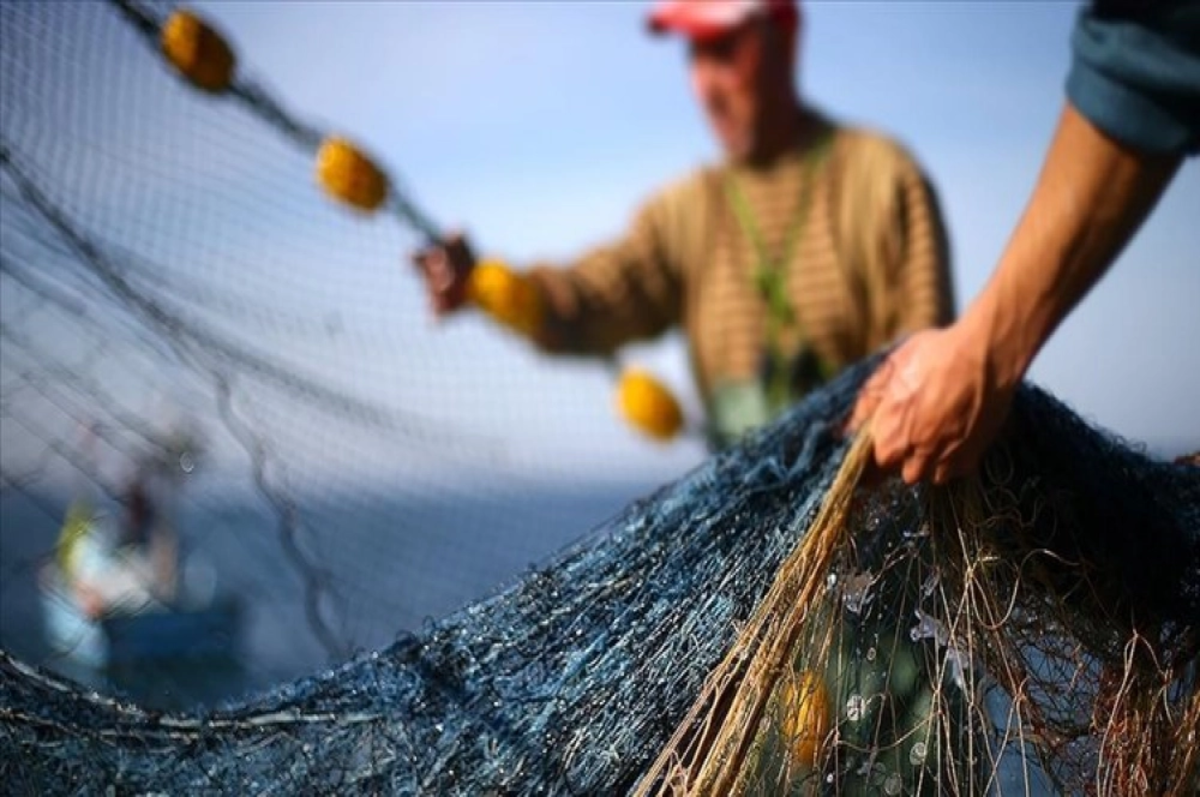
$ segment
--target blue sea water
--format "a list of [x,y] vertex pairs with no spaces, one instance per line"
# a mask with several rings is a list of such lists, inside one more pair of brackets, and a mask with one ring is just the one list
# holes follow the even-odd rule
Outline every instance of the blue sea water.
[[0,496],[0,647],[30,663],[41,665],[105,693],[127,697],[149,708],[178,709],[217,705],[317,671],[364,650],[376,649],[502,587],[581,537],[653,487],[644,483],[627,483],[585,490],[550,486],[502,495],[495,491],[470,498],[391,498],[365,494],[296,501],[294,520],[285,525],[277,508],[254,496],[232,502],[208,500],[190,503],[180,518],[180,536],[186,559],[205,563],[218,574],[219,589],[240,599],[245,609],[240,658],[235,661],[186,663],[100,672],[84,669],[52,653],[46,642],[37,583],[38,570],[53,549],[67,498],[6,492]]

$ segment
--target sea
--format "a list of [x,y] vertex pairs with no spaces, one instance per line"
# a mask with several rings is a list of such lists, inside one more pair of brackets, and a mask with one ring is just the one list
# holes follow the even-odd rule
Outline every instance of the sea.
[[5,491],[0,494],[0,648],[21,660],[77,681],[88,689],[154,709],[183,711],[221,707],[336,665],[357,654],[384,648],[400,637],[420,633],[453,612],[493,594],[595,534],[633,500],[655,491],[655,484],[635,481],[605,483],[598,487],[527,486],[519,492],[423,497],[370,494],[292,499],[286,508],[251,495],[235,501],[200,500],[178,512],[184,580],[199,580],[222,596],[235,598],[243,609],[236,656],[111,669],[84,668],[47,645],[38,574],[52,554],[70,496]]

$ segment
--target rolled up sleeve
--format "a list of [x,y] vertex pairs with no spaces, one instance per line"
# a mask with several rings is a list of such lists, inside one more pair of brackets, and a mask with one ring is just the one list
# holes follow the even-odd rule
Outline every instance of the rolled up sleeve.
[[1200,150],[1200,2],[1122,2],[1098,0],[1080,13],[1072,38],[1073,60],[1066,87],[1068,99],[1075,108],[1105,134],[1134,149],[1155,154],[1194,154]]

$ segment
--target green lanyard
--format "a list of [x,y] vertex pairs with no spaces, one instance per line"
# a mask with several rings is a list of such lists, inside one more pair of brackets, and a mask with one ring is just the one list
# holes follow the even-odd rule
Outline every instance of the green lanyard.
[[780,255],[776,260],[770,257],[764,240],[754,220],[752,212],[732,173],[728,173],[725,182],[726,192],[740,227],[754,248],[758,264],[752,274],[752,281],[767,308],[767,355],[771,361],[767,389],[769,403],[774,410],[780,409],[790,401],[790,388],[787,364],[779,339],[782,330],[798,323],[798,317],[787,292],[786,269],[793,256],[796,243],[808,217],[817,169],[824,159],[830,136],[824,135],[806,156],[806,169],[799,206],[785,237]]

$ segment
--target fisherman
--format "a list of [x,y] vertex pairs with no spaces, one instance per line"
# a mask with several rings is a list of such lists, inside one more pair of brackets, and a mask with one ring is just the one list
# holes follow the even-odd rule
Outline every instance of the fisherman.
[[[909,153],[886,135],[837,123],[799,96],[796,75],[802,20],[796,0],[664,0],[653,5],[648,21],[651,32],[680,34],[689,44],[689,75],[697,99],[724,153],[724,161],[693,173],[656,194],[641,208],[625,236],[562,267],[539,265],[523,273],[540,312],[525,331],[533,344],[545,352],[605,356],[631,341],[652,338],[677,325],[686,331],[694,377],[705,406],[710,442],[722,447],[763,423],[846,366],[902,335],[950,322],[953,306],[945,230],[932,187]],[[468,277],[477,263],[467,238],[455,236],[413,257],[424,275],[435,314],[458,311],[466,304]]]
[[98,503],[81,494],[68,511],[55,553],[58,571],[83,613],[93,619],[109,613],[128,614],[171,605],[178,590],[178,548],[175,501],[187,471],[192,469],[197,445],[186,433],[175,433],[153,452],[138,459],[119,498],[120,509],[115,517],[102,510]]
[[[791,0],[668,0],[654,4],[648,20],[652,32],[681,34],[689,44],[689,76],[698,101],[724,153],[723,162],[697,171],[655,195],[639,212],[624,237],[564,266],[537,265],[525,274],[541,312],[525,331],[536,347],[552,353],[608,355],[627,342],[653,337],[676,325],[685,329],[694,376],[705,406],[710,443],[721,448],[763,424],[837,372],[902,336],[950,322],[953,305],[946,236],[934,191],[912,156],[887,135],[838,124],[799,96],[796,75],[801,27],[799,7]],[[476,264],[468,240],[456,236],[414,258],[425,277],[435,313],[458,311],[468,300],[468,277]],[[873,618],[843,632],[842,642],[852,648],[857,638],[878,640],[896,659],[919,660],[906,625]],[[835,694],[859,692],[882,662],[858,666],[833,662],[819,680]],[[865,720],[855,729],[874,730]]]
[[122,512],[116,521],[83,502],[73,503],[61,535],[57,554],[60,569],[83,613],[92,618],[112,613],[135,613],[169,603],[175,592],[175,569],[177,546],[174,530],[162,501],[156,497],[147,474],[139,473],[134,476],[121,499]]

